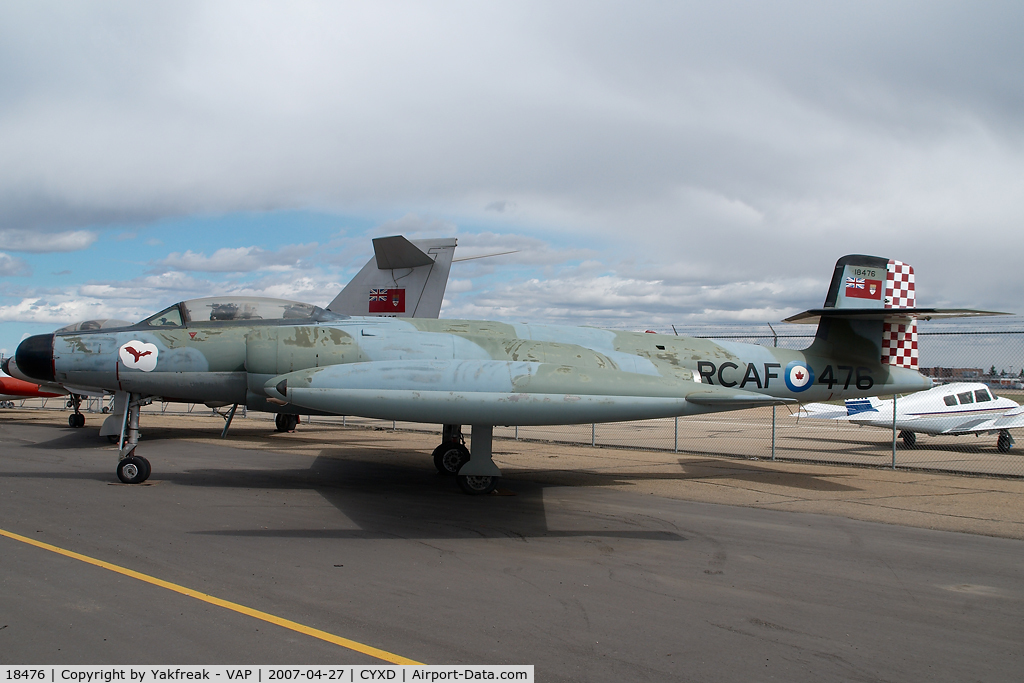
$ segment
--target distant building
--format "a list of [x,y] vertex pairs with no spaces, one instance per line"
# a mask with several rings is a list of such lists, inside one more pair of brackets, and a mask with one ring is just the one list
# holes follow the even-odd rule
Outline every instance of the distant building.
[[920,368],[919,372],[933,379],[938,383],[943,383],[963,381],[982,381],[982,377],[986,374],[984,369],[980,368],[962,368],[932,367],[930,368]]

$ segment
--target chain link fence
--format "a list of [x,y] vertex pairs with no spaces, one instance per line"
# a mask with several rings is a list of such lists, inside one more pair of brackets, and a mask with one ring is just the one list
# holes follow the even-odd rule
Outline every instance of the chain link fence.
[[[495,438],[555,442],[588,446],[668,451],[705,456],[754,459],[770,459],[864,466],[891,467],[983,475],[1024,476],[1024,443],[1004,453],[997,450],[997,434],[920,436],[912,449],[893,438],[892,430],[851,424],[845,421],[800,418],[797,407],[769,407],[689,417],[619,423],[532,427],[495,427]],[[919,326],[920,368],[940,383],[958,381],[987,383],[992,393],[1024,404],[1024,317],[1009,317],[964,321],[922,321]],[[806,348],[813,337],[813,327],[791,326],[775,331],[768,325],[727,325],[687,327],[677,325],[674,329],[680,335],[745,342],[794,349]],[[417,430],[440,435],[440,426],[345,417],[312,417],[303,420],[359,428]],[[161,412],[211,415],[211,409],[201,405],[156,403],[144,409],[145,413]],[[64,399],[14,401],[12,407],[41,407],[66,410]],[[274,419],[272,414],[239,412],[234,419]],[[83,404],[83,411],[100,412],[104,404],[95,398]]]

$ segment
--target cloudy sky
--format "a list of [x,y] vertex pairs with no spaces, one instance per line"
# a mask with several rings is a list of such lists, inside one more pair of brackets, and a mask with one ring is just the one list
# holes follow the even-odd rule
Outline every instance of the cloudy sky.
[[707,321],[774,321],[822,302],[835,259],[846,253],[869,253],[914,264],[921,305],[980,307],[1021,312],[1024,180],[1024,3],[823,2],[608,3],[586,2],[163,3],[86,3],[6,2],[0,5],[0,349],[10,354],[22,337],[88,317],[136,319],[180,299],[231,291],[328,303],[371,254],[372,236],[403,233],[413,237],[458,236],[458,257],[517,248],[515,255],[454,265],[442,316],[568,322],[660,331]]

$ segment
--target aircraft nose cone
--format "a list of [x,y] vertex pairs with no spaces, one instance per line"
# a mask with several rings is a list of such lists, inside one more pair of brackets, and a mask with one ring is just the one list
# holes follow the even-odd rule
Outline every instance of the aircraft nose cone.
[[22,341],[15,352],[15,362],[20,372],[35,380],[51,382],[55,379],[53,356],[53,334],[31,336]]

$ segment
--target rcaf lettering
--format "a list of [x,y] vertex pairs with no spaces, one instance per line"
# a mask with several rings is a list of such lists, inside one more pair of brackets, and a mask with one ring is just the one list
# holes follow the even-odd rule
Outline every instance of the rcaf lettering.
[[[759,389],[769,389],[771,379],[779,379],[779,374],[773,370],[783,367],[778,363],[765,363],[762,376],[754,364],[746,364],[746,369],[740,381],[734,380],[732,371],[738,371],[740,366],[732,362],[726,362],[718,366],[709,361],[698,361],[697,370],[702,382],[714,385],[716,376],[718,385],[725,387],[733,387],[738,385],[742,388],[751,383]],[[867,390],[873,388],[874,382],[870,369],[866,367],[838,366],[827,365],[818,379],[816,384],[824,384],[830,389],[841,383],[844,390],[849,389],[852,382],[859,390]]]
[[755,383],[757,388],[762,388],[761,379],[757,372],[756,366],[748,363],[747,368],[740,386],[741,389],[751,382]]
[[726,368],[738,369],[739,366],[731,362],[726,362],[721,365],[718,370],[718,375],[719,384],[724,387],[732,387],[736,385],[737,381],[727,381],[723,379],[723,373]]

